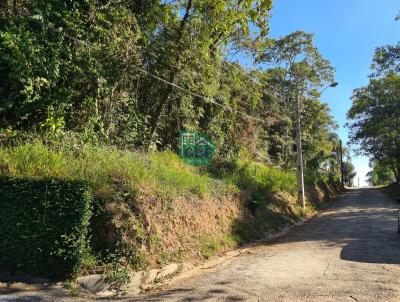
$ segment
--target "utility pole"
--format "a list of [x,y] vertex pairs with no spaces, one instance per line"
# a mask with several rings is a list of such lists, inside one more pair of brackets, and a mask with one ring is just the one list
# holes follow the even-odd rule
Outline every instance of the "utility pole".
[[344,175],[344,169],[343,158],[343,154],[342,141],[340,138],[340,156],[341,172],[341,184],[343,188],[345,186]]
[[[300,100],[301,94],[296,96],[297,100],[296,109],[296,137],[297,159],[297,179],[298,197],[298,201],[302,206],[304,211],[305,207],[305,193],[304,184],[303,161],[302,151],[301,132],[301,105]],[[326,89],[330,87],[335,87],[339,84],[337,82],[333,82],[325,87],[319,94],[320,97]]]
[[300,98],[301,97],[297,96],[296,117],[296,137],[297,159],[297,179],[298,197],[298,201],[302,206],[304,210],[305,208],[305,203],[304,186],[303,163],[302,149],[301,134],[301,111]]

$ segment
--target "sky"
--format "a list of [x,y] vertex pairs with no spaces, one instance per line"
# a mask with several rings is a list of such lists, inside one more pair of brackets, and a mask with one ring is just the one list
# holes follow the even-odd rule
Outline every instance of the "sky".
[[[332,115],[340,126],[338,133],[344,142],[348,142],[348,130],[343,126],[346,122],[346,114],[351,105],[350,99],[353,89],[366,85],[374,52],[377,47],[397,43],[400,39],[400,21],[396,22],[395,18],[400,10],[400,0],[394,0],[300,0],[274,0],[274,6],[270,23],[270,35],[276,38],[297,30],[301,30],[315,34],[315,44],[325,58],[329,60],[336,69],[336,80],[340,84],[335,88],[326,89],[322,97],[322,101],[330,105]],[[355,180],[357,186],[359,177],[361,186],[366,185],[365,174],[370,170],[367,157],[361,156],[357,157],[353,156],[352,162],[355,166],[357,173]]]

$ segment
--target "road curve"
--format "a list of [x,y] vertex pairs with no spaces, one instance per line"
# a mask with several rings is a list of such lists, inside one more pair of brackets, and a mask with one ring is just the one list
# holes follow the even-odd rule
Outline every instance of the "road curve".
[[[308,301],[400,301],[400,236],[397,232],[397,204],[374,189],[355,189],[348,192],[330,208],[313,220],[295,228],[272,244],[257,247],[250,253],[231,259],[213,271],[209,271],[175,285],[169,289],[157,294],[135,298],[117,299],[124,302],[151,301]],[[79,299],[55,297],[50,294],[42,296],[29,296],[36,301],[84,301]]]

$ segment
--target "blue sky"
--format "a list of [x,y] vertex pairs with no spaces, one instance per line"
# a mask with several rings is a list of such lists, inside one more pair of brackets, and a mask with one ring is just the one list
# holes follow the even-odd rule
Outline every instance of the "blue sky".
[[[400,9],[400,0],[394,0],[328,0],[275,0],[272,18],[270,22],[271,37],[278,37],[297,30],[301,30],[315,34],[315,44],[320,50],[324,57],[328,59],[336,69],[336,80],[340,83],[337,87],[326,90],[322,98],[323,101],[329,104],[332,110],[332,114],[340,126],[338,132],[344,142],[348,141],[347,129],[343,127],[346,121],[346,113],[352,104],[350,99],[353,90],[368,83],[368,76],[370,72],[370,67],[375,48],[379,46],[397,43],[400,39],[400,22],[394,20]],[[370,170],[367,157],[353,157],[353,163],[356,167],[361,185],[365,184],[364,179],[366,173]]]

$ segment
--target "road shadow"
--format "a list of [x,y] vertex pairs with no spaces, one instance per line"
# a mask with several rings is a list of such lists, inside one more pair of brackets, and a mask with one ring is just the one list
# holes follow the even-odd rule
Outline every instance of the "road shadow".
[[[348,190],[342,198],[336,202],[320,216],[300,226],[295,227],[289,233],[271,241],[258,245],[266,245],[275,244],[284,245],[298,242],[317,241],[323,246],[330,248],[340,248],[340,259],[353,262],[381,264],[400,264],[400,236],[397,232],[397,216],[398,204],[394,201],[371,189],[360,189],[356,190]],[[200,287],[190,288],[181,287],[144,297],[133,298],[124,300],[129,302],[146,301],[163,301],[171,299],[175,301],[206,301],[210,300],[227,301],[246,301],[250,298],[258,299],[250,293],[235,287],[227,281],[220,284],[216,283],[206,290]]]
[[237,294],[233,294],[233,290],[229,286],[230,282],[216,282],[213,289],[192,288],[177,288],[168,290],[158,293],[147,296],[146,297],[142,296],[129,298],[125,297],[117,298],[102,298],[97,300],[106,301],[110,301],[137,302],[160,302],[168,300],[183,301],[187,302],[198,301],[208,301],[218,299],[218,301],[234,302],[235,301],[247,301],[249,296]]
[[[397,213],[399,205],[394,201],[371,189],[348,190],[344,197],[336,202],[319,217],[315,218],[301,226],[294,227],[290,232],[283,236],[264,244],[268,245],[272,244],[283,245],[299,242],[318,241],[318,245],[328,248],[340,248],[340,260],[352,262],[382,264],[400,264],[400,236],[397,232]],[[253,300],[257,301],[258,297],[241,286],[235,286],[235,281],[220,280],[205,287],[194,284],[192,279],[191,285],[182,283],[179,287],[148,295],[130,298],[126,297],[116,298],[99,298],[94,301],[122,301],[126,302],[153,301],[216,301],[244,301]],[[23,301],[54,301],[52,300],[43,300],[39,297],[32,297],[32,300],[19,300]]]
[[299,227],[296,227],[286,235],[274,241],[279,244],[306,241],[318,241],[327,246],[341,246],[340,258],[343,260],[366,263],[389,264],[400,264],[400,236],[397,230],[398,203],[388,198],[375,190],[366,188],[364,189],[350,190],[346,192],[344,198],[335,203],[322,217],[319,217]]

